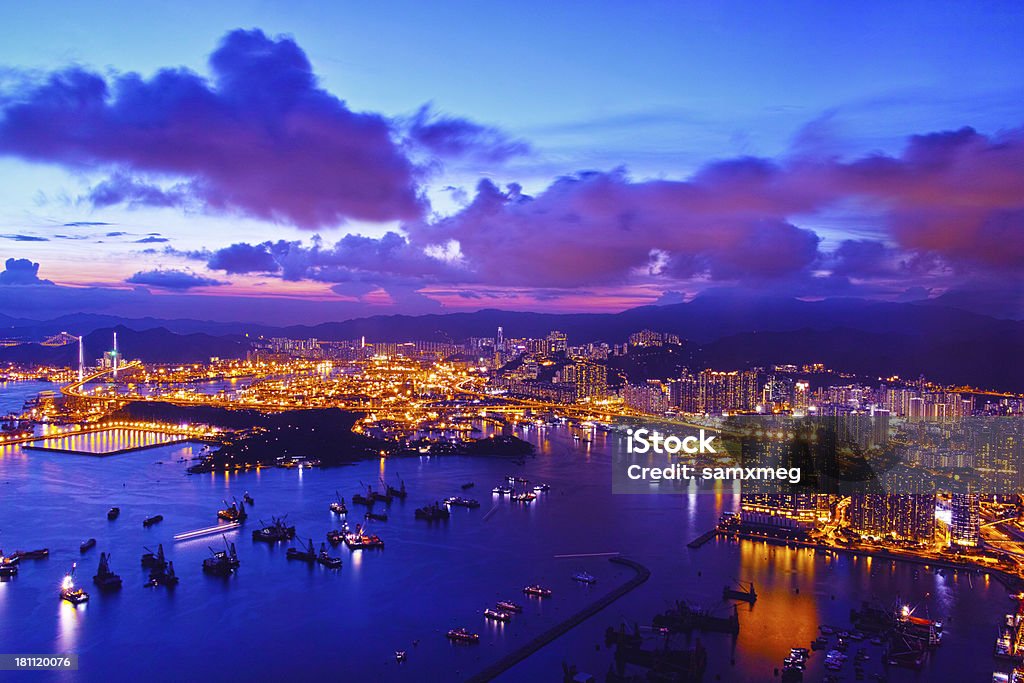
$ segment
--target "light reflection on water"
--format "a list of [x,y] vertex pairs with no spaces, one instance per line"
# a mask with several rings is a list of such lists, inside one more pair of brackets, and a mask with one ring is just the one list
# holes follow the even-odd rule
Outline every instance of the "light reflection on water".
[[[598,431],[584,453],[563,428],[530,429],[540,453],[521,467],[497,458],[419,458],[371,461],[330,470],[296,469],[187,476],[177,459],[198,454],[198,446],[178,445],[105,458],[0,451],[0,548],[51,547],[51,559],[25,563],[17,579],[0,585],[0,641],[13,651],[79,651],[83,679],[166,678],[166,665],[132,656],[158,633],[162,661],[174,662],[175,672],[207,673],[215,651],[217,664],[236,678],[289,678],[299,660],[308,676],[336,674],[339,643],[359,656],[345,659],[346,674],[371,680],[460,680],[558,622],[632,575],[602,558],[554,559],[555,554],[620,551],[652,569],[649,582],[510,671],[500,681],[557,680],[563,659],[597,675],[607,670],[612,654],[602,646],[604,627],[621,622],[644,624],[679,598],[722,610],[721,586],[735,580],[754,581],[760,598],[754,606],[740,605],[741,632],[734,646],[728,635],[701,635],[711,654],[709,679],[766,681],[791,646],[808,644],[822,622],[847,626],[849,609],[870,598],[928,600],[935,611],[949,617],[947,638],[928,671],[954,670],[970,681],[991,670],[991,641],[997,619],[1009,605],[1001,585],[949,572],[946,576],[886,560],[828,556],[756,542],[713,541],[692,552],[684,546],[738,503],[733,488],[717,487],[713,493],[639,496],[611,495],[610,450],[620,446],[616,437]],[[371,523],[387,544],[385,551],[330,550],[345,561],[339,572],[285,560],[285,547],[254,543],[249,536],[259,521],[286,514],[300,536],[320,543],[326,531],[341,524],[327,509],[337,490],[349,500],[363,483],[396,482],[399,477],[408,484],[409,500],[391,504],[389,521]],[[249,522],[234,537],[243,566],[229,582],[202,575],[200,564],[220,537],[173,544],[172,534],[215,524],[215,511],[247,490],[256,498]],[[103,595],[93,589],[91,603],[80,611],[58,599],[55,588],[72,561],[82,561],[80,576],[91,576],[100,550],[113,551],[113,567],[126,582],[120,595]],[[162,541],[183,583],[177,590],[144,589],[138,554]],[[509,473],[553,486],[528,507],[491,495],[490,488]],[[455,510],[450,521],[432,525],[413,519],[413,509],[453,494],[480,499],[479,510]],[[482,609],[506,598],[525,606],[508,624],[485,622]],[[477,648],[450,647],[443,632],[461,624],[482,634]],[[522,596],[521,587],[534,581],[553,587],[556,596],[548,601]],[[596,575],[600,583],[589,590],[570,579],[580,569]],[[142,529],[141,518],[159,512],[167,520],[151,529]],[[100,544],[82,557],[77,543],[92,535]],[[111,504],[122,507],[122,518],[110,524],[104,516]],[[409,650],[409,661],[400,667],[393,662],[395,649]],[[914,680],[912,673],[895,671],[889,680]],[[349,523],[362,522],[362,511],[353,505]],[[225,632],[239,647],[224,647]]]

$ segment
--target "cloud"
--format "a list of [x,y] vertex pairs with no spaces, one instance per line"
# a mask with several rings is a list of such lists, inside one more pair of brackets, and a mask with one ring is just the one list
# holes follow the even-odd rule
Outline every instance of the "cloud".
[[50,240],[47,238],[38,236],[21,234],[1,234],[0,238],[20,242],[46,242]]
[[53,285],[52,281],[39,278],[38,273],[40,267],[40,263],[35,263],[27,259],[8,258],[5,263],[5,270],[0,271],[0,285]]
[[439,114],[432,111],[429,105],[424,105],[413,118],[408,130],[408,138],[415,145],[442,157],[458,158],[462,157],[491,162],[501,162],[513,157],[525,155],[531,151],[526,141],[512,139],[498,128],[482,125],[460,117]]
[[395,124],[381,114],[352,111],[345,102],[320,87],[305,52],[289,37],[270,38],[259,30],[236,30],[227,34],[209,58],[210,79],[183,68],[165,68],[148,78],[130,72],[108,78],[80,67],[71,67],[32,82],[0,103],[0,154],[82,170],[107,170],[111,176],[91,189],[87,197],[96,207],[117,204],[160,206],[196,205],[207,211],[232,213],[309,228],[332,227],[349,220],[380,221],[417,218],[427,208],[416,183],[417,169],[401,149]]
[[63,227],[83,227],[106,226],[111,225],[111,223],[94,221],[77,221],[73,222],[62,223]]
[[197,287],[222,286],[228,283],[211,278],[201,276],[194,273],[169,269],[157,269],[137,272],[125,280],[127,283],[145,285],[162,289],[182,291]]
[[153,236],[150,236],[133,241],[135,243],[141,244],[158,243],[165,243],[170,241],[169,238]]

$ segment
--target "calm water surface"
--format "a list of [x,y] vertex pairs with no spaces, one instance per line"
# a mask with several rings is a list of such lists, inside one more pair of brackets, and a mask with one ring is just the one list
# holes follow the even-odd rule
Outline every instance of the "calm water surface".
[[[185,470],[200,445],[166,446],[104,458],[0,449],[0,545],[5,551],[50,547],[50,559],[24,562],[18,578],[0,584],[0,653],[80,653],[80,671],[65,680],[181,680],[222,675],[228,680],[307,679],[323,675],[373,681],[461,681],[629,578],[633,573],[600,557],[563,559],[555,555],[620,552],[648,566],[653,574],[646,584],[501,676],[500,681],[559,681],[563,660],[603,678],[613,656],[603,645],[603,629],[619,622],[644,624],[678,598],[722,609],[721,585],[734,579],[754,580],[760,597],[755,607],[741,606],[739,639],[717,634],[701,636],[711,655],[706,681],[769,681],[792,645],[807,646],[823,623],[847,627],[849,610],[866,598],[919,600],[947,622],[947,638],[922,672],[890,669],[891,681],[989,681],[994,665],[990,652],[998,618],[1012,606],[999,582],[961,573],[941,576],[912,565],[844,557],[834,558],[752,542],[714,541],[695,551],[685,545],[739,503],[732,488],[712,494],[628,496],[611,494],[611,453],[622,445],[615,436],[599,434],[592,443],[576,442],[560,427],[521,434],[538,445],[538,456],[519,466],[497,458],[420,458],[361,463],[352,467],[188,476]],[[286,561],[284,547],[253,543],[250,533],[259,520],[282,514],[318,546],[338,520],[327,509],[337,490],[349,500],[363,483],[395,482],[405,480],[410,498],[390,505],[390,521],[371,523],[388,545],[383,552],[332,550],[345,560],[340,572]],[[242,564],[239,573],[227,580],[203,576],[200,564],[220,538],[174,543],[173,534],[215,524],[216,509],[247,490],[256,498],[249,524],[233,534]],[[141,552],[162,542],[182,581],[176,590],[142,588],[147,576],[138,563]],[[530,507],[493,497],[489,489],[508,473],[553,486]],[[431,524],[413,519],[414,508],[452,494],[480,499],[479,510],[456,509],[447,523]],[[77,609],[57,598],[59,581],[74,561],[93,600]],[[120,594],[100,594],[91,583],[101,549],[113,554],[113,567],[126,582]],[[525,604],[525,612],[503,626],[485,622],[481,611],[503,597]],[[450,628],[463,625],[482,634],[479,647],[450,645],[443,635]],[[0,388],[0,411],[19,409],[30,384]],[[520,588],[535,581],[555,589],[551,601],[526,600]],[[823,654],[813,654],[805,681],[821,680]],[[570,576],[583,568],[600,579],[592,588],[574,583]],[[879,648],[861,642],[873,656],[867,670],[880,670]],[[93,536],[98,547],[82,556],[78,543]],[[114,504],[123,510],[117,522],[107,522],[105,511]],[[159,513],[165,522],[145,530],[141,520]],[[398,665],[393,658],[396,650],[408,650],[408,662]],[[351,505],[350,524],[363,509]],[[477,485],[466,493],[459,488],[471,480]],[[843,673],[853,680],[852,661]]]

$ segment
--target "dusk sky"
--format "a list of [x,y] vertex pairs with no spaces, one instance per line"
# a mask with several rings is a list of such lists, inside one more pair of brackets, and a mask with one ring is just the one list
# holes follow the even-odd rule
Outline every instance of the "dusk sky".
[[711,289],[807,298],[853,296],[895,301],[937,299],[1000,316],[1024,317],[1024,4],[931,2],[834,4],[816,3],[325,3],[223,2],[185,9],[178,3],[22,3],[5,8],[0,46],[0,313],[40,319],[72,312],[293,323],[383,314],[473,310],[614,311],[645,304],[685,301]]

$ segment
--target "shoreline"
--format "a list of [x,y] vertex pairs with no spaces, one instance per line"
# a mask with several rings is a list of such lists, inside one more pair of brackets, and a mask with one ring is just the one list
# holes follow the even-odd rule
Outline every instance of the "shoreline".
[[1020,592],[1024,587],[1024,579],[1003,569],[946,559],[927,558],[893,553],[874,553],[869,550],[828,545],[816,542],[779,538],[738,531],[723,531],[717,528],[704,533],[698,540],[710,535],[703,543],[715,538],[738,540],[761,541],[777,546],[796,547],[846,554],[851,556],[929,566],[933,566],[956,571],[961,570],[991,574],[1011,592]]

